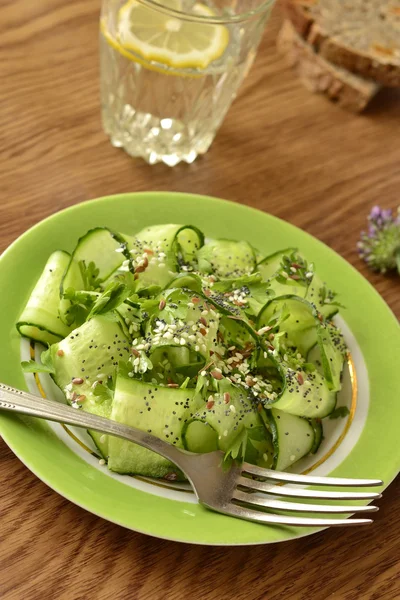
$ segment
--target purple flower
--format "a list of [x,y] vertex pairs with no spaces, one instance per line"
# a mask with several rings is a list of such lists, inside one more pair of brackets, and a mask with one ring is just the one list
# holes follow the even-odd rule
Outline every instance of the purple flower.
[[384,273],[397,267],[400,274],[400,207],[396,216],[393,213],[391,209],[382,209],[378,206],[374,206],[372,209],[368,218],[368,232],[362,231],[361,238],[357,245],[358,251],[361,258],[374,270]]

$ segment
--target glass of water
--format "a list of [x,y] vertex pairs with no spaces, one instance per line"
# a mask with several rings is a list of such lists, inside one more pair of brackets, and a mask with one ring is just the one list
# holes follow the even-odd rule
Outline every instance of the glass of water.
[[144,158],[150,164],[162,162],[172,167],[182,161],[190,163],[207,151],[255,57],[256,51],[274,0],[103,0],[100,25],[101,95],[103,128],[114,146],[123,148],[132,156]]

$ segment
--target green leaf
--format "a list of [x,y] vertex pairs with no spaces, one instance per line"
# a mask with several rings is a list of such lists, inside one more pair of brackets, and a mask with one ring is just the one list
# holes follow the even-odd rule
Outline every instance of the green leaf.
[[186,389],[190,381],[190,377],[186,377],[186,378],[182,384],[181,383],[180,389]]
[[132,374],[132,365],[129,361],[125,362],[126,361],[120,361],[118,365],[118,375],[120,375],[124,377],[128,377],[131,372]]
[[262,282],[262,278],[260,273],[257,272],[252,274],[243,276],[235,279],[222,279],[215,283],[213,287],[213,291],[223,292],[227,292],[232,290],[239,289],[244,286],[248,286],[252,284],[257,284]]
[[101,402],[109,400],[112,400],[113,396],[113,394],[110,388],[102,383],[98,383],[94,386],[93,391],[93,395],[97,397],[95,398]]
[[142,288],[137,292],[139,297],[148,298],[150,298],[157,295],[161,292],[161,287],[157,285],[153,284],[146,287]]
[[21,362],[21,366],[24,373],[54,373],[55,371],[51,354],[50,348],[41,354],[41,364],[33,360],[25,361]]
[[338,407],[329,415],[329,419],[334,419],[341,418],[345,417],[350,414],[350,412],[347,406],[340,406],[342,407]]
[[245,456],[248,439],[248,432],[244,427],[241,432],[235,437],[231,445],[226,452],[224,458],[224,462],[229,461],[238,461],[242,462]]
[[96,292],[77,290],[69,286],[63,293],[63,298],[70,301],[71,305],[68,309],[67,322],[70,325],[74,324],[78,326],[84,323],[90,311],[98,296]]
[[88,319],[92,318],[95,315],[105,314],[115,309],[127,299],[131,294],[131,290],[124,283],[112,282],[106,288],[102,294],[97,298],[87,318]]
[[22,361],[21,364],[22,369],[24,373],[54,373],[54,369],[44,366],[44,365],[33,360],[28,360],[30,361]]
[[96,266],[91,260],[87,266],[85,261],[83,260],[78,262],[84,284],[85,291],[95,290],[99,288],[101,281],[99,277],[99,270]]

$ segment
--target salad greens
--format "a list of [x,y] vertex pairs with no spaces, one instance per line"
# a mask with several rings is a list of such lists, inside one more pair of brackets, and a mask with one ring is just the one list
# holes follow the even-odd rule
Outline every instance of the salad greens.
[[[323,436],[323,418],[345,416],[345,410],[335,410],[347,349],[341,333],[331,320],[339,308],[335,293],[327,288],[311,264],[294,247],[279,251],[262,259],[248,241],[215,240],[205,243],[203,233],[194,227],[170,224],[148,227],[132,237],[98,227],[85,233],[71,255],[61,250],[51,255],[16,326],[21,335],[48,345],[40,365],[32,361],[21,363],[26,372],[49,372],[69,403],[76,408],[107,417],[149,432],[172,444],[198,453],[221,449],[227,461],[244,459],[261,466],[284,470],[309,453],[315,453]],[[91,431],[92,437],[111,471],[174,479],[184,478],[174,465],[160,456],[129,442]]]

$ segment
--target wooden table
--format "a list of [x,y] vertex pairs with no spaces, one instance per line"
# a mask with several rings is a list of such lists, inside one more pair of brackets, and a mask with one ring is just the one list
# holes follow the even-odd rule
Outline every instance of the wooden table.
[[[150,167],[112,147],[102,132],[99,117],[97,32],[99,3],[94,0],[40,0],[3,0],[0,21],[0,109],[1,169],[0,250],[4,249],[20,234],[46,216],[72,204],[111,193],[152,189],[197,192],[226,198],[262,209],[292,222],[324,241],[356,266],[372,282],[399,317],[400,313],[399,278],[371,275],[357,257],[355,245],[368,211],[374,203],[396,207],[399,202],[400,176],[400,95],[394,91],[383,93],[364,116],[355,117],[304,90],[275,52],[274,41],[280,18],[275,12],[251,73],[209,153],[191,166],[183,165],[170,169],[162,165]],[[142,600],[277,599],[400,599],[400,527],[399,480],[392,484],[382,499],[374,527],[331,530],[306,538],[274,546],[212,549],[162,541],[128,531],[91,515],[60,497],[32,475],[0,441],[0,597],[4,600],[47,600],[138,599]]]

